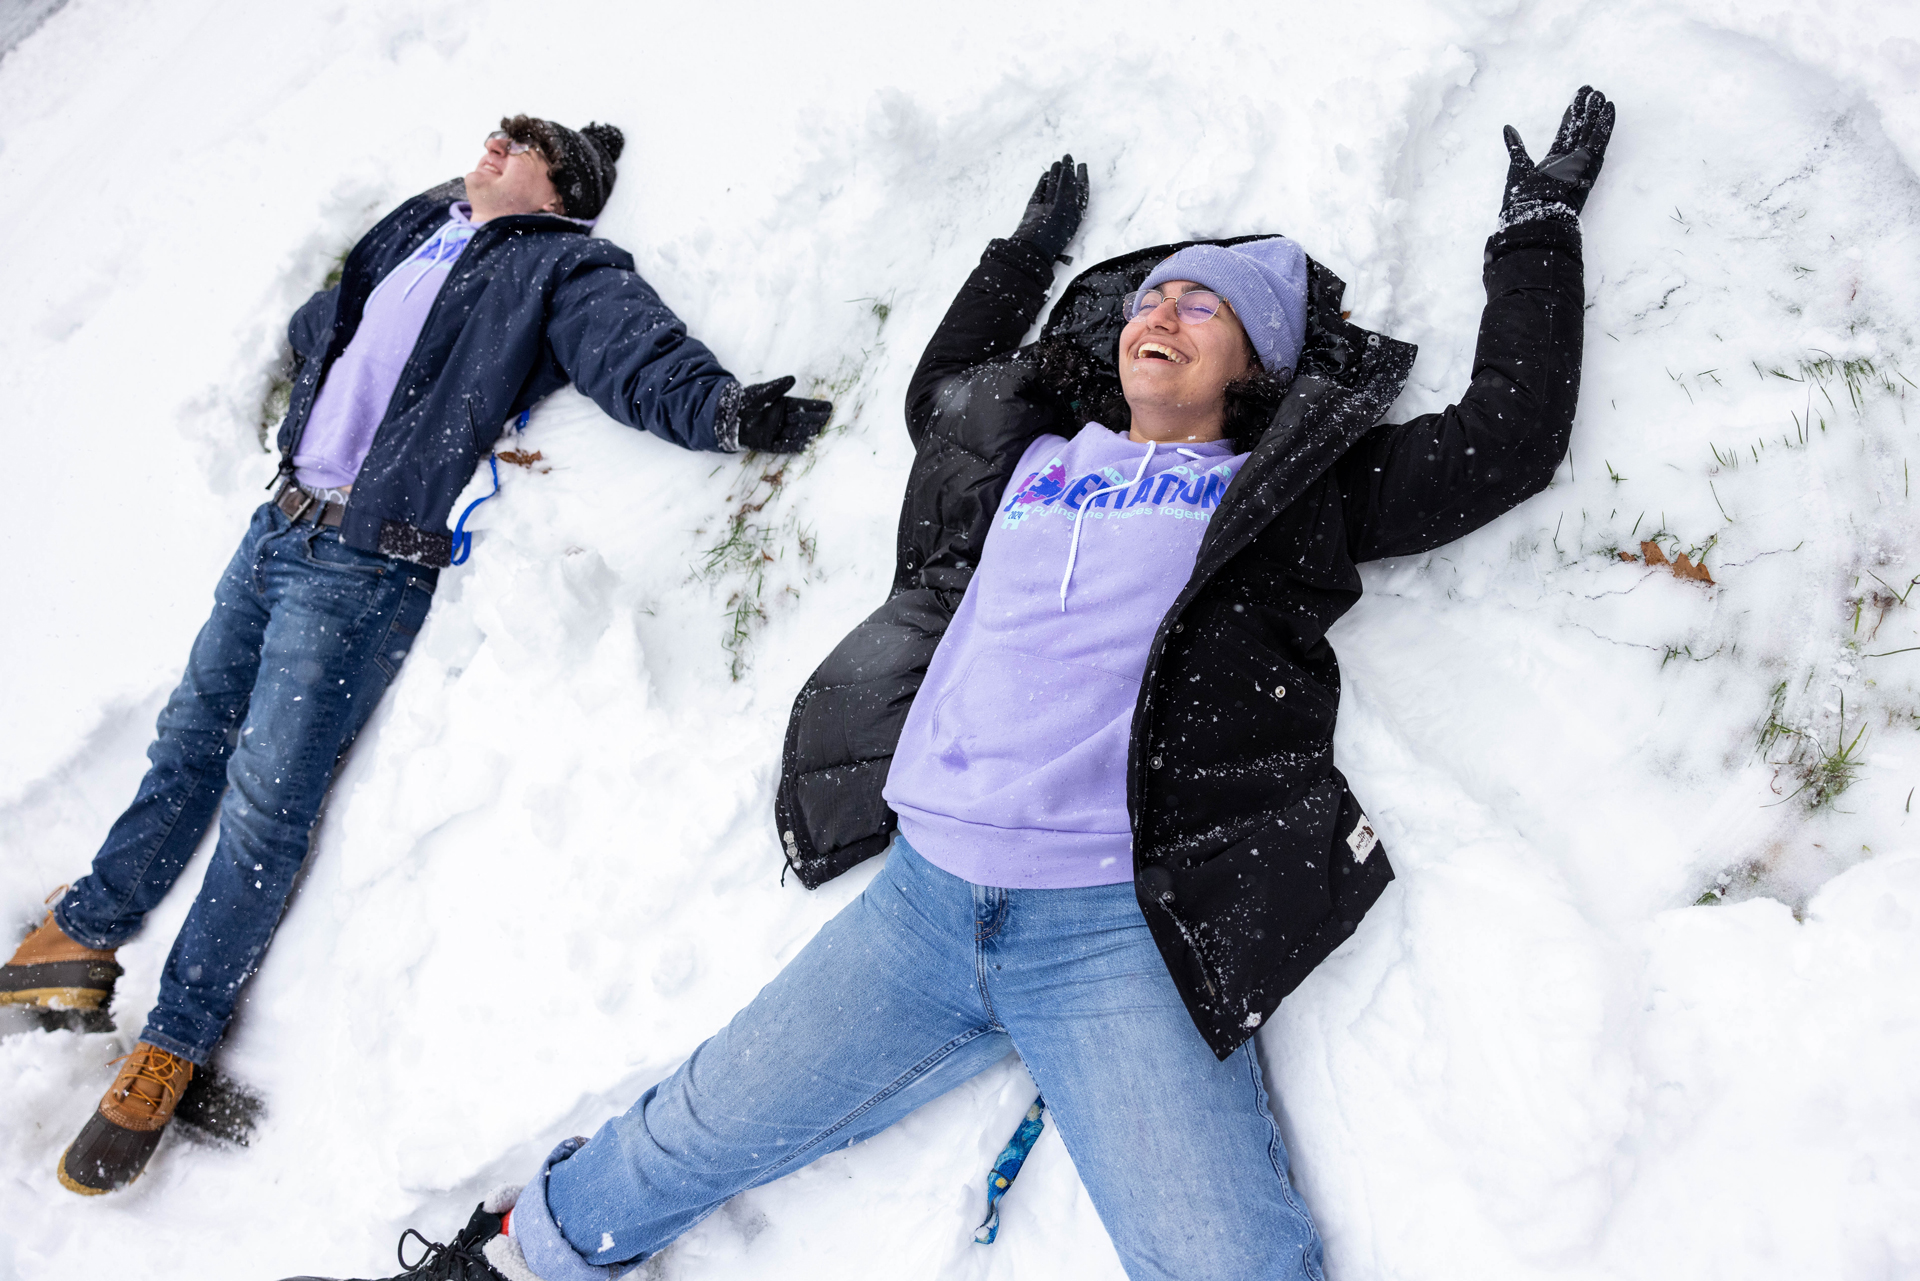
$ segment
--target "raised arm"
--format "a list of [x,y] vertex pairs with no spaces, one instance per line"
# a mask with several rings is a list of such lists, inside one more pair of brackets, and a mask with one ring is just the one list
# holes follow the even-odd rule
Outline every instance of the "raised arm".
[[1084,213],[1088,192],[1086,165],[1075,166],[1069,154],[1043,174],[1011,239],[992,240],[939,325],[909,383],[905,414],[911,439],[918,447],[942,383],[992,358],[1013,351],[1035,321],[1053,284],[1053,260],[1061,258]]
[[1421,552],[1461,537],[1546,487],[1567,449],[1578,393],[1583,342],[1584,287],[1578,214],[1602,162],[1613,123],[1613,105],[1584,86],[1565,115],[1553,149],[1537,168],[1510,126],[1506,132],[1511,161],[1499,230],[1487,243],[1483,276],[1487,292],[1470,387],[1458,404],[1403,424],[1378,426],[1341,460],[1337,473],[1346,502],[1349,545],[1355,561]]

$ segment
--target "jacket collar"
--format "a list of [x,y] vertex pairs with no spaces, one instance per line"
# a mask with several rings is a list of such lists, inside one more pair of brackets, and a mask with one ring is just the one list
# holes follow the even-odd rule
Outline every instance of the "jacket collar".
[[[1296,378],[1249,459],[1226,492],[1202,543],[1196,583],[1252,540],[1269,521],[1308,488],[1381,419],[1406,383],[1417,348],[1348,322],[1339,309],[1346,285],[1334,272],[1309,257],[1308,331]],[[1095,379],[1117,389],[1121,302],[1164,257],[1195,244],[1228,246],[1275,235],[1265,232],[1222,240],[1192,241],[1147,247],[1095,265],[1075,277],[1053,309],[1041,337],[1066,339],[1079,346],[1095,367]],[[1085,394],[1097,399],[1100,390],[1088,387]]]

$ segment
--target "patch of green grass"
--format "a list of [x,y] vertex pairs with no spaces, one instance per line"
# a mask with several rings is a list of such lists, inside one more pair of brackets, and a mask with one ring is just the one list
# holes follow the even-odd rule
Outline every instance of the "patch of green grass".
[[344,272],[344,263],[351,246],[340,250],[332,260],[327,273],[321,286],[322,291],[332,288],[339,284]]
[[1844,692],[1841,696],[1839,726],[1831,750],[1813,734],[1783,722],[1779,716],[1784,703],[1784,682],[1775,687],[1772,706],[1760,733],[1762,749],[1789,740],[1793,745],[1785,759],[1767,762],[1791,771],[1800,784],[1784,800],[1803,797],[1808,810],[1825,808],[1854,784],[1864,763],[1861,747],[1867,727],[1861,724],[1851,739],[1847,738]]
[[[1831,753],[1814,740],[1817,757],[1805,773],[1805,786],[1809,789],[1808,806],[1817,809],[1828,804],[1855,783],[1862,762],[1859,745],[1867,729],[1863,724],[1851,740],[1842,743],[1838,738],[1834,749]],[[1844,719],[1841,726],[1841,739],[1844,739]]]
[[1864,408],[1866,394],[1872,391],[1882,391],[1888,394],[1899,394],[1893,380],[1896,370],[1891,374],[1881,369],[1870,358],[1839,359],[1826,352],[1816,349],[1815,359],[1798,361],[1800,371],[1805,379],[1818,385],[1831,407],[1834,403],[1826,386],[1837,379],[1844,384],[1853,408],[1858,411]]
[[[1791,412],[1794,431],[1783,434],[1781,444],[1789,450],[1806,446],[1812,438],[1815,426],[1824,435],[1829,425],[1825,412],[1818,410],[1811,398],[1817,390],[1831,411],[1838,412],[1840,408],[1834,394],[1834,383],[1844,389],[1850,410],[1857,416],[1865,411],[1869,397],[1878,394],[1903,396],[1902,386],[1919,387],[1892,365],[1882,365],[1867,357],[1842,359],[1817,348],[1809,356],[1795,361],[1791,370],[1779,365],[1763,365],[1757,361],[1750,362],[1761,381],[1774,378],[1806,386],[1808,403],[1803,411]],[[1724,457],[1716,445],[1711,445],[1717,465],[1725,467],[1737,466],[1737,451],[1730,449]],[[1747,449],[1754,462],[1758,462],[1769,443],[1762,437]]]
[[869,313],[875,317],[878,329],[883,329],[891,314],[893,294],[889,292],[884,298],[870,296],[847,300],[851,303],[869,303]]
[[1781,719],[1789,683],[1783,680],[1776,683],[1771,691],[1768,711],[1762,721],[1757,733],[1757,753],[1764,759],[1779,741],[1798,732]]
[[289,410],[292,385],[291,376],[291,361],[289,357],[269,375],[267,389],[261,404],[258,423],[258,439],[264,452],[273,452],[272,437]]
[[[748,667],[748,651],[755,632],[767,621],[768,574],[792,548],[804,566],[811,568],[817,553],[817,536],[790,512],[777,520],[767,512],[787,483],[789,457],[775,455],[755,473],[749,473],[744,494],[737,498],[717,541],[702,551],[693,576],[714,584],[733,579],[735,583],[725,602],[721,643],[729,658],[730,679],[741,680]],[[797,595],[797,589],[790,586],[783,590]]]

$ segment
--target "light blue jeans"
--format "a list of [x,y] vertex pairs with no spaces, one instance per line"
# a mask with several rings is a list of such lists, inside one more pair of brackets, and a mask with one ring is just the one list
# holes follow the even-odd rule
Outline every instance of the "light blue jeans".
[[531,1267],[547,1281],[606,1276],[601,1267],[629,1264],[658,1251],[737,1193],[782,1176],[831,1151],[873,1135],[1017,1050],[1039,1090],[1130,1277],[1191,1281],[1321,1277],[1322,1243],[1295,1191],[1252,1042],[1219,1062],[1195,1029],[1145,925],[1131,883],[1077,889],[1011,890],[974,885],[934,867],[896,835],[883,872],[721,1031],[583,1146],[563,1145],[521,1196],[513,1228]]

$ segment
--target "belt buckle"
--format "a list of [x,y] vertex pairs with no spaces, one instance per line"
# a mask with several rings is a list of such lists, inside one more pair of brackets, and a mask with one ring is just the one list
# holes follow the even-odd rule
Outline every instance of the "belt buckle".
[[288,511],[285,505],[285,495],[281,501],[281,509],[288,517],[291,524],[298,524],[317,501],[315,497],[296,485],[292,485],[292,490],[300,496],[301,502],[292,511]]

